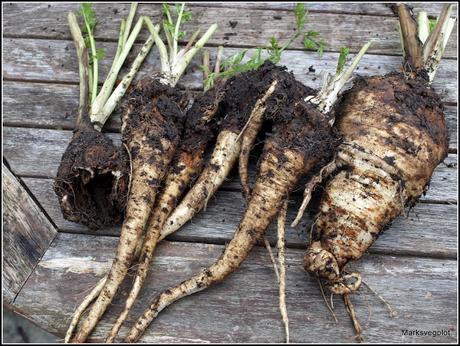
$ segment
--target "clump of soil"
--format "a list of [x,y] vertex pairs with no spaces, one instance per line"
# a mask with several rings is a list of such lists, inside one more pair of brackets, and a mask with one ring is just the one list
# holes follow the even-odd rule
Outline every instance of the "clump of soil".
[[115,147],[112,141],[103,134],[88,126],[83,129],[75,130],[72,139],[63,156],[58,171],[54,186],[55,193],[57,194],[64,218],[70,221],[84,224],[92,229],[96,229],[120,223],[123,219],[129,182],[129,157],[123,148]]

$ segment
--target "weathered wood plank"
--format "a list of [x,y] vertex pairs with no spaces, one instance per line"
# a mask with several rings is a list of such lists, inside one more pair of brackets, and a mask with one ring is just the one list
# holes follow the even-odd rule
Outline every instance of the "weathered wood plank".
[[[3,124],[7,126],[14,126],[41,127],[59,129],[73,129],[78,107],[78,85],[20,82],[4,81],[3,106]],[[457,106],[447,105],[445,111],[445,115],[449,131],[450,139],[449,147],[452,149],[457,149]],[[113,132],[118,132],[120,127],[120,114],[116,111],[110,118],[104,129]]]
[[[192,20],[184,25],[184,29],[189,33],[193,32],[199,27],[208,27],[213,23],[217,23],[220,29],[215,32],[208,42],[213,45],[242,46],[251,47],[265,45],[270,37],[274,36],[281,40],[289,39],[295,27],[295,20],[292,12],[283,16],[279,20],[279,12],[275,10],[265,9],[248,8],[243,11],[239,8],[233,7],[218,8],[210,7],[205,8],[192,6],[191,10],[193,14]],[[327,51],[338,51],[343,44],[349,46],[352,52],[358,51],[362,44],[373,37],[376,41],[369,51],[381,54],[401,54],[400,38],[396,28],[397,22],[396,17],[365,15],[353,15],[337,13],[313,13],[309,14],[307,28],[318,31],[327,44]],[[5,7],[4,20],[4,35],[11,37],[27,37],[69,39],[70,35],[67,25],[67,12],[71,10],[78,10],[78,4],[30,4],[14,3]],[[94,8],[97,14],[98,24],[95,34],[97,39],[110,39],[116,43],[121,19],[128,15],[129,4],[94,4]],[[141,4],[138,9],[138,15],[149,15],[155,23],[161,18],[161,4]],[[454,29],[445,53],[445,57],[456,57],[457,44],[456,27]],[[303,48],[302,39],[298,38],[290,47],[299,49]],[[147,30],[143,30],[140,39],[147,37]]]
[[[54,178],[56,174],[62,155],[70,140],[71,136],[71,131],[64,131],[45,129],[21,128],[5,127],[3,133],[4,156],[8,159],[14,172],[19,175],[29,176]],[[423,199],[449,202],[453,202],[457,201],[456,179],[457,165],[457,154],[450,154],[446,161],[447,165],[443,164],[439,165],[433,177],[432,186],[427,195]],[[120,143],[120,134],[116,133],[111,133],[107,135],[117,143]],[[231,188],[240,188],[235,183]],[[258,159],[253,157],[254,162]]]
[[[371,252],[394,254],[406,254],[455,258],[457,249],[456,205],[448,205],[420,203],[407,215],[402,215],[397,219],[386,233],[382,235],[372,247]],[[171,240],[224,244],[230,240],[244,212],[245,205],[241,192],[233,191],[218,191],[207,207],[206,211],[202,212],[175,234],[167,238]],[[60,231],[100,235],[107,235],[118,236],[120,231],[119,226],[102,229],[95,232],[81,225],[67,221],[63,218],[58,202],[53,190],[53,179],[22,178],[28,187],[37,198],[42,206],[54,221]],[[286,229],[286,242],[289,247],[304,248],[307,243],[312,220],[307,214],[300,227],[292,228],[288,225]],[[299,196],[291,196],[288,218],[289,224],[293,220],[301,201]],[[276,238],[276,232],[273,224],[267,232],[269,239],[274,242]]]
[[39,208],[19,181],[2,162],[2,178],[3,214],[3,268],[2,294],[5,302],[12,303],[16,296],[57,233],[55,228]]
[[[5,39],[4,44],[3,68],[5,79],[25,81],[40,81],[64,83],[78,83],[78,65],[73,43],[69,41],[26,39]],[[294,73],[297,79],[310,87],[317,88],[321,87],[323,71],[335,71],[338,55],[337,53],[325,53],[321,58],[314,52],[297,51],[287,51],[283,54],[280,64],[285,66]],[[457,70],[457,60],[443,59],[433,85],[445,102],[456,102],[458,93],[456,76]],[[363,75],[380,75],[400,69],[402,60],[400,56],[388,56],[367,54],[360,63],[356,73]],[[202,87],[201,57],[197,55],[190,65],[186,73],[181,79],[179,85],[182,87],[198,89]],[[156,50],[151,50],[136,78],[141,78],[157,72],[160,66],[159,57]],[[103,81],[110,67],[111,62],[116,50],[116,43],[107,42],[100,45],[106,49],[106,58],[100,62],[100,80]],[[224,57],[230,56],[241,49],[235,48],[224,49]],[[137,45],[135,50],[128,59],[128,65],[141,45]],[[211,55],[215,56],[216,48],[210,48]],[[122,69],[121,76],[125,73],[126,69]],[[251,49],[247,56],[251,56]]]
[[[373,342],[455,342],[457,317],[456,295],[457,289],[457,261],[425,258],[367,255],[352,267],[362,273],[366,281],[386,298],[399,313],[395,319],[389,318],[387,310],[377,298],[363,287],[353,299],[357,314],[363,325],[365,341]],[[224,282],[201,293],[185,298],[163,311],[146,332],[142,342],[283,342],[284,334],[278,310],[278,291],[271,263],[264,248],[256,247],[242,266]],[[18,297],[14,305],[37,323],[52,332],[63,336],[75,307],[103,274],[108,270],[116,244],[116,238],[59,234]],[[316,280],[306,275],[302,268],[303,250],[287,249],[287,308],[289,313],[292,342],[352,342],[353,331],[350,321],[340,300],[336,296],[334,305],[339,324],[334,323],[321,297]],[[178,283],[213,262],[222,252],[224,246],[214,245],[163,242],[159,247],[151,269],[150,277],[141,293],[130,317],[119,334],[123,336],[153,296],[160,291]],[[102,341],[123,303],[122,299],[116,298],[111,307],[95,331],[91,341]],[[430,337],[406,337],[402,335],[402,329],[435,330],[450,330],[450,336]],[[125,293],[129,285],[123,285],[121,291]]]
[[[394,16],[394,14],[386,3],[370,3],[355,3],[349,2],[343,3],[309,2],[304,5],[311,12],[324,12],[350,14],[376,15],[381,16]],[[217,2],[215,3],[200,3],[194,4],[194,6],[213,7],[220,7],[269,9],[289,11],[293,11],[295,2],[255,2],[251,3],[245,2]],[[411,2],[410,5],[417,14],[420,10],[424,10],[435,16],[440,13],[443,4],[439,3],[415,3]],[[457,6],[454,4],[452,16],[456,16]]]

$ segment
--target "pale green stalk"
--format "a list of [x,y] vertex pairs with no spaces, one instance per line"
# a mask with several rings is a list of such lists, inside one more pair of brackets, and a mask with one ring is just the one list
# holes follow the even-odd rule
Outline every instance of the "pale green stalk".
[[145,17],[144,19],[146,23],[151,35],[154,37],[155,43],[156,44],[159,51],[160,56],[161,72],[168,78],[169,78],[170,72],[170,67],[167,50],[165,45],[163,41],[161,39],[158,33],[157,27],[155,27],[150,19],[151,18]]
[[216,60],[214,71],[214,73],[218,74],[220,71],[220,64],[222,59],[223,53],[223,46],[219,46],[218,48]]
[[91,85],[90,91],[91,97],[91,103],[92,105],[97,95],[98,75],[98,63],[97,54],[94,37],[88,22],[87,23],[86,16],[84,21],[87,29],[88,35],[90,41],[91,53],[93,59],[92,62],[92,76],[90,77],[91,81],[90,83]]
[[[154,35],[150,35],[146,42],[145,42],[137,56],[134,61],[128,73],[124,76],[122,80],[115,89],[105,104],[102,110],[99,114],[98,121],[95,125],[96,129],[100,130],[102,126],[116,107],[126,92],[133,79],[154,43],[155,43]],[[158,25],[153,28],[156,30],[156,34],[160,30]]]
[[88,68],[88,63],[87,50],[84,39],[79,26],[75,15],[73,12],[69,12],[68,17],[68,21],[72,37],[74,41],[76,48],[78,60],[79,68],[79,89],[80,87],[78,119],[83,119],[84,114],[87,110],[89,91]]
[[453,5],[451,4],[445,4],[435,26],[435,27],[427,39],[423,47],[423,54],[424,68],[428,73],[430,83],[432,82],[439,66],[440,61],[449,37],[453,29],[455,19],[450,18]]
[[172,66],[174,64],[177,54],[178,39],[179,31],[180,24],[185,6],[185,3],[182,3],[178,16],[176,23],[173,40],[173,52],[171,56],[170,57]]
[[111,72],[113,68],[113,67],[121,52],[123,48],[124,44],[123,42],[126,29],[126,20],[122,18],[120,26],[120,31],[117,46],[117,50],[111,68]]
[[126,34],[125,32],[124,38],[123,45],[127,43],[126,42],[129,36],[131,29],[132,24],[137,10],[138,4],[136,3],[132,3],[131,5],[129,14],[126,21]]
[[96,99],[92,104],[91,113],[91,119],[93,122],[97,122],[101,123],[101,117],[105,117],[105,115],[100,113],[108,99],[109,98],[118,75],[139,33],[142,28],[143,22],[143,18],[139,18],[134,28],[120,54],[118,58],[114,60],[112,67],[103,85],[99,94]]
[[422,11],[418,13],[417,19],[418,37],[423,45],[426,41],[430,33],[428,16],[426,11]]
[[184,54],[184,57],[173,66],[171,82],[171,86],[175,86],[177,82],[185,70],[185,69],[196,54],[204,45],[215,31],[217,28],[217,24],[212,24],[206,32],[201,38],[189,51]]
[[370,41],[364,45],[355,57],[353,61],[349,67],[341,73],[333,78],[327,77],[324,85],[320,92],[316,96],[312,97],[310,96],[305,99],[305,101],[309,101],[317,105],[317,107],[320,111],[324,113],[328,113],[337,100],[339,93],[344,86],[348,81],[356,67],[372,43],[372,41]]

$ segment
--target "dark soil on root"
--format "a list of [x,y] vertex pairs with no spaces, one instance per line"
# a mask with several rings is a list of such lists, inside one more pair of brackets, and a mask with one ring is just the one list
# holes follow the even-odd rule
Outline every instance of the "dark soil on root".
[[402,117],[390,117],[390,121],[394,123],[402,122],[418,128],[422,131],[430,135],[434,142],[445,147],[447,155],[448,141],[448,133],[444,116],[444,108],[440,97],[433,88],[432,88],[423,77],[408,78],[402,73],[394,72],[383,76],[360,77],[355,79],[354,86],[344,94],[344,102],[352,102],[353,98],[345,97],[349,94],[355,93],[364,89],[368,92],[372,92],[379,96],[387,104],[395,108]]
[[92,229],[98,229],[103,227],[120,223],[123,218],[129,179],[129,160],[124,149],[123,150],[114,146],[111,140],[96,130],[87,129],[83,130],[76,130],[69,145],[62,158],[54,185],[55,192],[58,197],[62,212],[65,219],[86,225]]
[[222,85],[218,84],[214,88],[195,98],[192,107],[187,111],[184,129],[181,138],[180,151],[192,153],[203,148],[203,146],[207,146],[217,135],[217,132],[223,116],[222,101],[225,95]]
[[313,92],[313,90],[296,81],[292,73],[287,72],[286,68],[275,65],[267,60],[263,65],[256,70],[254,70],[239,74],[230,78],[224,87],[225,96],[223,102],[223,111],[225,115],[221,128],[233,131],[239,133],[246,123],[258,99],[262,98],[267,91],[273,81],[277,80],[278,84],[274,92],[267,101],[264,116],[265,120],[278,121],[287,121],[292,118],[292,110],[285,107],[291,99],[295,99],[300,95],[306,93]]
[[[183,92],[177,88],[173,88],[159,82],[157,78],[154,77],[141,80],[130,87],[125,98],[125,102],[122,105],[122,141],[127,144],[133,160],[139,159],[137,156],[141,150],[141,143],[133,138],[145,137],[143,145],[147,145],[158,150],[162,154],[164,150],[161,139],[167,140],[174,143],[178,142],[184,123],[185,118],[182,108],[185,104]],[[154,160],[154,158],[139,158],[143,160]]]

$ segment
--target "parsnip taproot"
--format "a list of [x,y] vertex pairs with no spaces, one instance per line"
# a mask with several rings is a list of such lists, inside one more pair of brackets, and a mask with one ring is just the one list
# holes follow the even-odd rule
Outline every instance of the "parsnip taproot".
[[131,289],[125,303],[125,307],[118,317],[111,330],[106,342],[113,342],[120,328],[127,317],[146,279],[150,263],[162,229],[166,220],[179,201],[183,193],[202,169],[205,151],[209,143],[214,137],[220,116],[220,104],[223,94],[220,88],[216,87],[196,99],[186,116],[185,128],[179,146],[164,183],[164,187],[152,212],[146,229],[146,233],[139,259],[136,274]]
[[[126,208],[125,216],[115,257],[103,288],[77,332],[73,342],[85,342],[88,337],[110,304],[127,273],[147,223],[160,186],[167,173],[179,142],[184,120],[182,109],[184,105],[183,93],[175,86],[190,61],[203,46],[218,26],[213,24],[197,42],[177,51],[177,43],[180,32],[179,28],[181,20],[190,20],[189,12],[185,11],[185,3],[176,7],[177,19],[173,26],[169,6],[165,4],[164,8],[167,26],[164,22],[170,50],[169,57],[165,46],[159,35],[158,30],[148,17],[143,18],[160,52],[161,73],[137,82],[131,89],[123,105],[122,116],[122,140],[130,155],[131,163],[131,185]],[[192,40],[198,35],[193,35]]]
[[337,128],[344,141],[338,148],[330,179],[326,183],[312,233],[312,240],[304,257],[304,267],[309,273],[322,279],[332,293],[343,295],[359,339],[361,335],[361,328],[355,317],[349,295],[359,289],[362,280],[360,273],[347,273],[346,266],[348,262],[359,259],[390,224],[408,206],[413,206],[428,187],[431,177],[436,166],[444,160],[448,151],[448,133],[443,112],[443,107],[440,97],[430,85],[454,22],[449,18],[452,5],[445,5],[435,28],[427,39],[424,26],[429,26],[427,21],[417,24],[407,6],[399,5],[394,8],[399,15],[405,58],[403,71],[390,73],[384,76],[373,76],[359,79],[345,94],[337,115]]

